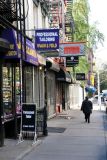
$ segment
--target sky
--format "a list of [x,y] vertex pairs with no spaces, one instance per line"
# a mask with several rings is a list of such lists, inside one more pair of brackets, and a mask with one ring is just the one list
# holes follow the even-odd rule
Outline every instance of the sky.
[[107,0],[87,0],[89,1],[90,9],[91,11],[89,16],[90,22],[90,24],[93,24],[96,20],[98,23],[97,29],[98,28],[100,32],[104,34],[105,38],[104,46],[102,47],[103,46],[98,46],[98,48],[94,54],[96,58],[104,62],[107,62],[107,15],[106,17],[107,13]]

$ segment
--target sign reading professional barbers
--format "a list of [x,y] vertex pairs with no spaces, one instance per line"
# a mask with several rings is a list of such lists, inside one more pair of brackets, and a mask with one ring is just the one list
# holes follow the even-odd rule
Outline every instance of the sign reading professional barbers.
[[36,31],[35,38],[35,46],[36,50],[42,51],[43,49],[43,51],[48,50],[54,50],[59,49],[59,29],[42,29],[44,30],[40,29],[42,30],[36,30],[35,33]]
[[35,131],[36,127],[35,129],[36,125],[36,105],[34,104],[23,104],[22,107],[22,131],[29,132],[35,132]]

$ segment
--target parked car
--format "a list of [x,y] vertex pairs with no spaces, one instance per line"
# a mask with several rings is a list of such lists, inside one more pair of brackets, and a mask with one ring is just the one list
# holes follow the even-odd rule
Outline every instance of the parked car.
[[[90,98],[90,99],[94,104],[98,103],[98,95],[93,96],[95,97]],[[104,99],[102,95],[100,95],[101,99],[101,103],[105,102],[104,101]]]

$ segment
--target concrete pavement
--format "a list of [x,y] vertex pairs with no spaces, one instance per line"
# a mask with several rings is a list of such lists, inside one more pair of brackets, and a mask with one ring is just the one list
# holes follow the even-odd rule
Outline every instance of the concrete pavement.
[[49,130],[48,136],[39,140],[38,141],[35,145],[32,145],[32,141],[28,141],[26,140],[18,145],[16,140],[6,140],[5,142],[5,146],[1,148],[0,149],[0,160],[31,160],[37,159],[38,160],[69,160],[100,160],[107,160],[107,116],[105,112],[103,111],[96,111],[94,110],[91,116],[91,123],[85,123],[84,116],[82,112],[78,110],[69,110],[59,114],[54,118],[48,121],[48,132]]

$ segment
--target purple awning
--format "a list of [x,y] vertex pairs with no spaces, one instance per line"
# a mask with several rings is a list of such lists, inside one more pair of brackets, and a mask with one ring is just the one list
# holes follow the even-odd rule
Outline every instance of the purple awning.
[[21,53],[21,38],[22,38],[22,49],[24,46],[24,38],[23,36],[21,37],[21,34],[17,35],[19,36],[19,40],[17,43],[16,31],[12,29],[5,29],[2,33],[2,38],[4,38],[9,41],[10,45],[10,49],[4,56],[4,58],[8,59],[12,59],[16,58],[19,59],[21,58],[27,62],[32,63],[30,64],[38,65],[38,60],[36,51],[34,45],[30,40],[26,38],[26,54],[24,50],[23,49]]

